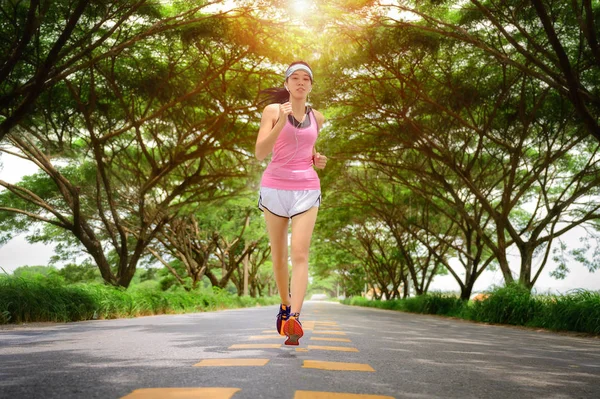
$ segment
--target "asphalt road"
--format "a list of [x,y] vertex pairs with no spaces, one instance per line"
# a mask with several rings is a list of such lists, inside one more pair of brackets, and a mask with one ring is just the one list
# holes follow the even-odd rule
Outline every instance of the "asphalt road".
[[320,302],[306,302],[302,317],[306,332],[299,347],[284,347],[283,338],[276,335],[274,326],[277,308],[273,306],[258,308],[183,315],[173,315],[35,326],[18,326],[0,330],[0,398],[173,398],[205,398],[348,399],[430,398],[600,398],[600,339],[570,336],[508,327],[477,324],[456,320]]

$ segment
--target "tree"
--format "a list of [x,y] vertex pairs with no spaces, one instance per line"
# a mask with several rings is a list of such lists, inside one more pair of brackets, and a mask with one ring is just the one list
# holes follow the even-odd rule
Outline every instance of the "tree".
[[[179,216],[169,221],[156,238],[157,244],[149,247],[149,251],[172,273],[180,284],[185,285],[185,278],[190,277],[193,289],[204,275],[214,287],[224,288],[232,281],[239,295],[245,294],[244,281],[248,281],[248,293],[253,296],[264,289],[267,282],[262,280],[271,278],[260,273],[261,266],[268,260],[270,252],[264,223],[255,205],[255,199],[250,192],[234,190],[235,195],[220,201],[212,201],[208,203],[199,203],[192,207],[188,206],[187,213],[194,207],[195,213],[185,217]],[[182,276],[170,264],[169,259],[178,259],[185,267],[187,276]],[[248,269],[244,271],[243,264],[246,257],[248,261]],[[243,277],[247,272],[247,280]]]
[[[215,252],[215,243],[216,237],[212,237],[210,232],[206,233],[201,231],[194,215],[186,217],[180,217],[172,218],[157,235],[156,239],[162,246],[163,250],[159,249],[154,246],[149,246],[148,251],[165,266],[182,286],[186,286],[184,279],[187,277],[191,280],[191,287],[193,290],[205,275],[209,265],[209,256]],[[182,263],[185,268],[186,276],[182,276],[165,258],[167,257],[162,252],[169,254],[171,259],[177,259]]]
[[272,294],[269,288],[274,282],[271,260],[270,262],[271,248],[267,236],[266,235],[257,242],[255,250],[249,255],[249,268],[248,273],[249,295],[253,297],[260,297],[265,294],[272,295]]
[[145,1],[122,1],[94,2],[87,0],[80,0],[73,4],[69,1],[55,0],[31,0],[24,2],[3,2],[0,8],[3,18],[0,27],[4,39],[0,45],[0,120],[0,141],[18,125],[36,126],[39,122],[35,114],[46,105],[39,102],[41,96],[48,93],[58,84],[68,79],[76,79],[87,70],[104,60],[113,58],[148,39],[213,17],[203,12],[209,3],[192,1],[185,4],[186,8],[176,5],[164,6],[160,3]]
[[[544,268],[554,239],[580,225],[592,222],[599,216],[596,204],[583,199],[597,194],[597,145],[591,143],[575,120],[573,108],[546,87],[541,87],[518,69],[494,64],[489,57],[459,42],[426,33],[416,28],[393,28],[376,25],[370,32],[347,32],[357,44],[357,53],[347,61],[353,68],[340,73],[352,74],[354,79],[346,81],[336,89],[343,94],[345,109],[354,117],[336,121],[336,135],[349,138],[347,145],[336,155],[366,165],[372,165],[392,182],[408,187],[435,206],[452,207],[452,213],[462,215],[454,221],[461,227],[466,220],[478,243],[485,245],[502,271],[507,282],[514,280],[507,258],[508,248],[514,245],[522,257],[517,280],[531,288]],[[532,262],[541,249],[542,260],[536,271]]]
[[[188,204],[216,197],[223,179],[246,176],[248,153],[245,149],[248,121],[243,115],[251,112],[256,95],[245,88],[255,71],[245,69],[253,64],[252,44],[246,44],[230,22],[218,15],[211,15],[192,25],[151,37],[122,53],[112,53],[96,61],[73,77],[66,77],[46,95],[48,102],[36,126],[18,125],[19,133],[10,135],[8,140],[17,149],[5,148],[1,151],[30,160],[42,169],[42,174],[15,185],[0,181],[7,190],[2,201],[4,231],[24,230],[36,222],[44,222],[49,229],[42,239],[51,241],[64,236],[56,233],[55,227],[69,232],[94,260],[106,281],[115,285],[128,285],[146,248],[168,221]],[[56,166],[65,161],[69,166]]]
[[[244,273],[243,263],[248,256],[248,283],[250,283],[250,275],[257,277],[258,269],[267,259],[267,254],[271,252],[265,248],[266,242],[266,229],[261,215],[257,214],[255,199],[252,199],[248,196],[218,204],[209,217],[205,217],[205,224],[208,229],[212,228],[212,235],[215,248],[214,255],[217,260],[212,268],[207,269],[206,275],[213,286],[224,288],[229,281],[234,284],[240,296],[244,294]],[[219,270],[220,278],[214,271]],[[253,256],[256,251],[262,252]],[[259,248],[259,243],[262,243],[262,248]],[[251,268],[249,263],[254,263]]]
[[539,0],[502,2],[472,0],[459,6],[455,0],[409,6],[399,2],[388,7],[404,12],[405,18],[392,18],[387,15],[380,18],[381,24],[394,28],[413,28],[462,42],[492,57],[502,65],[516,69],[540,86],[551,88],[570,104],[578,122],[591,136],[600,141],[600,126],[598,116],[600,112],[600,93],[598,89],[600,81],[600,47],[598,43],[598,27],[600,19],[600,4],[588,0],[567,2],[558,0],[543,1]]

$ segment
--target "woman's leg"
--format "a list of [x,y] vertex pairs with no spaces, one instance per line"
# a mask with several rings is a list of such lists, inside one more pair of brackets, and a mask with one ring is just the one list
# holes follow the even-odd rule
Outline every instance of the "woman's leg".
[[308,282],[308,259],[310,243],[316,220],[318,211],[318,207],[313,207],[308,211],[293,217],[292,222],[291,254],[292,262],[292,282],[291,286],[292,290],[292,301],[291,312],[300,314]]
[[271,246],[271,254],[273,265],[273,269],[277,287],[279,292],[282,304],[290,305],[289,290],[288,252],[288,232],[289,220],[273,214],[265,209],[264,211],[267,228]]

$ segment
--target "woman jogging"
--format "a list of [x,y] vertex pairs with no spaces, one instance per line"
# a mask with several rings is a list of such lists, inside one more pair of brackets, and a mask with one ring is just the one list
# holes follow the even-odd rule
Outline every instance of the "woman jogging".
[[[323,169],[328,159],[314,150],[318,133],[324,122],[324,118],[321,113],[306,106],[307,97],[312,88],[314,74],[307,63],[299,61],[291,64],[286,71],[284,88],[266,90],[273,103],[264,108],[255,148],[255,155],[258,160],[263,160],[272,152],[272,158],[262,176],[258,207],[264,212],[270,241],[274,274],[281,299],[281,303],[276,325],[279,334],[287,336],[286,345],[298,345],[298,340],[304,335],[299,318],[308,282],[308,258],[310,242],[321,200],[320,181],[314,168]],[[288,263],[288,228],[290,218],[292,222],[291,249],[292,273],[291,292],[289,286]]]

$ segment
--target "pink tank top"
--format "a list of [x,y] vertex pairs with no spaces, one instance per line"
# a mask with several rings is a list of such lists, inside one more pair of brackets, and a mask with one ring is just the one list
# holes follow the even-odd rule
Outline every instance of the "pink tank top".
[[[288,118],[275,143],[271,161],[262,175],[261,186],[266,187],[284,190],[320,190],[320,181],[316,171],[313,167],[313,148],[318,135],[318,127],[316,119],[312,110],[307,115],[310,119],[310,125],[304,128],[295,128]],[[295,136],[297,136],[297,143]]]

